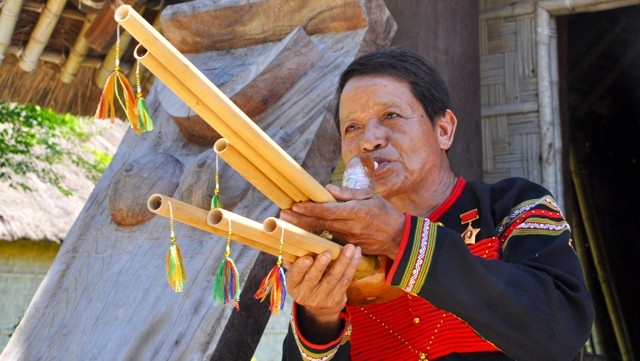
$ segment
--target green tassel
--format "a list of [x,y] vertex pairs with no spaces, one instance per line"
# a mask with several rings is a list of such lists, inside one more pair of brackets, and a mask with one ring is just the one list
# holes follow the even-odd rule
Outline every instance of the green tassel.
[[218,208],[223,208],[221,200],[219,194],[214,194],[211,201],[211,209]]
[[141,132],[145,132],[152,131],[154,127],[145,99],[141,96],[139,96],[137,102],[137,108],[139,124]]

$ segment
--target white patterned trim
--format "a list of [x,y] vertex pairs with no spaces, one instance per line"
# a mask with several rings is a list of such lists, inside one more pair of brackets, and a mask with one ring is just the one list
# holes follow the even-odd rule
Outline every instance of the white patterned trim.
[[497,234],[502,234],[506,228],[510,225],[513,220],[517,218],[523,213],[539,205],[544,202],[549,203],[552,208],[556,211],[562,214],[562,213],[554,198],[550,196],[545,196],[530,203],[522,207],[516,209],[509,214],[497,229]]
[[410,279],[404,291],[411,292],[420,273],[424,262],[427,251],[428,241],[428,237],[431,223],[430,220],[425,218],[421,236],[420,249],[419,247],[418,257],[414,265],[414,266]]

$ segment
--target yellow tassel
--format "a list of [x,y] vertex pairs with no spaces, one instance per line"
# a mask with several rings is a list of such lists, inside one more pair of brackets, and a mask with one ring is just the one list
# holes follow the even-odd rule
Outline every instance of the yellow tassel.
[[174,223],[173,210],[171,202],[168,203],[170,216],[170,245],[166,260],[166,270],[167,280],[169,284],[176,293],[183,292],[183,283],[187,282],[188,278],[184,264],[180,248],[176,241]]
[[188,278],[182,257],[181,251],[179,245],[176,243],[175,238],[172,238],[170,247],[167,255],[166,264],[167,279],[174,292],[178,293],[183,291],[183,283],[187,282]]

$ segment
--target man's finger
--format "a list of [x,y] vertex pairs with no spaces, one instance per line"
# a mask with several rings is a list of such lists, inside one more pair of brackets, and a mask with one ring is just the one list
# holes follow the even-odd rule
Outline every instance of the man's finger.
[[287,285],[292,288],[296,288],[302,281],[307,271],[310,267],[314,260],[309,256],[305,256],[301,257],[287,267],[286,280]]
[[325,274],[318,289],[319,292],[331,292],[340,293],[344,292],[349,284],[353,274],[349,274],[350,266],[356,254],[357,249],[354,245],[348,244],[344,246],[344,247],[339,257],[335,261],[328,271]]
[[371,198],[375,193],[369,189],[358,189],[342,187],[338,187],[334,185],[330,184],[325,187],[333,196],[337,201],[362,200]]

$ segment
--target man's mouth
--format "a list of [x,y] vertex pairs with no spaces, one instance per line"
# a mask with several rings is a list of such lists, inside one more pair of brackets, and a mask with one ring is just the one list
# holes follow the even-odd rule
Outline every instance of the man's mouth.
[[375,176],[384,171],[384,170],[390,163],[388,160],[384,159],[374,159],[374,176]]

